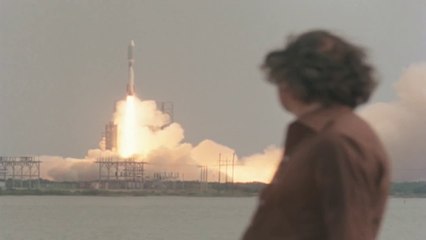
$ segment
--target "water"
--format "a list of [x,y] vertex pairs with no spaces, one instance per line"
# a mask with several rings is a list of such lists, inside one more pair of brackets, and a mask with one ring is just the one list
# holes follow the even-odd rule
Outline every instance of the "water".
[[384,225],[382,227],[381,235],[380,240],[426,240],[426,198],[410,198],[404,199],[398,198],[400,199],[391,199],[385,217]]
[[[239,239],[249,221],[256,204],[256,198],[218,198],[180,197],[94,197],[72,196],[0,196],[0,240],[20,240],[24,239],[45,240],[76,240],[97,240],[136,239],[159,240],[167,239],[180,240],[218,240]],[[426,199],[391,199],[380,240],[426,240],[425,224],[426,216]]]

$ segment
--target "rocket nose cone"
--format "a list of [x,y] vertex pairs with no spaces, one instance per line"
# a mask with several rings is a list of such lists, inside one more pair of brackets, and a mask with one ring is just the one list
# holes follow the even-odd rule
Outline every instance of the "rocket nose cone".
[[132,48],[133,46],[134,48],[135,44],[134,40],[131,40],[130,45]]

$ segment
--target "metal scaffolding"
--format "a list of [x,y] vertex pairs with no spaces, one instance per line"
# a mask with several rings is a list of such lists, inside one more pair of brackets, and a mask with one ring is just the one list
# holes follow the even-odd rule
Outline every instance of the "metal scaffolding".
[[202,165],[197,166],[200,168],[200,191],[207,191],[208,189],[208,166]]
[[178,172],[154,172],[151,176],[147,178],[148,186],[149,188],[158,189],[165,189],[167,188],[176,189],[176,184],[178,180],[179,182],[180,177],[180,173]]
[[98,178],[99,188],[106,189],[142,189],[144,181],[144,166],[145,162],[137,161],[133,158],[127,158],[125,159],[117,157],[102,157],[98,158],[96,162],[99,168],[99,173]]
[[0,181],[4,181],[8,187],[12,189],[19,188],[28,188],[30,189],[35,188],[39,188],[40,184],[40,162],[37,157],[22,156],[18,157],[12,157],[0,156]]
[[174,106],[173,102],[167,101],[160,101],[162,102],[157,102],[159,109],[162,112],[169,115],[170,119],[170,123],[174,122]]
[[[219,154],[218,163],[218,182],[219,184],[225,182],[223,183],[228,184],[230,181],[233,185],[234,181],[234,177],[235,159],[235,153],[233,153],[232,158],[230,161],[228,158],[223,158],[221,153]],[[229,176],[228,172],[228,168],[231,168],[231,176]],[[225,179],[221,179],[222,171],[224,171],[224,174],[223,172]],[[221,171],[221,167],[224,167],[224,170]],[[230,177],[231,179],[228,178]]]

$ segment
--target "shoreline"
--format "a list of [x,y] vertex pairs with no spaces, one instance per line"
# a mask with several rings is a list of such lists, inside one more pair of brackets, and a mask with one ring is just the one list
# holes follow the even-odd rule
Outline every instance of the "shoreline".
[[[13,190],[0,190],[0,197],[5,196],[90,196],[113,197],[119,197],[123,196],[134,197],[159,196],[170,197],[180,196],[185,197],[258,197],[261,191],[255,192],[233,191],[228,190],[224,191],[211,190],[205,191],[190,191],[168,190],[116,190],[76,189],[71,190],[57,189],[17,189]],[[388,197],[395,198],[426,198],[426,194],[416,194],[390,193]]]
[[30,190],[26,189],[21,189],[17,190],[4,190],[0,191],[0,197],[3,196],[97,196],[110,197],[131,196],[135,197],[154,196],[167,196],[171,197],[175,196],[196,197],[257,197],[258,193],[249,192],[233,191],[206,191],[202,192],[192,191],[175,191],[167,190],[163,191],[143,190],[84,190],[78,189],[72,190],[48,189],[50,190],[42,189],[34,189]]

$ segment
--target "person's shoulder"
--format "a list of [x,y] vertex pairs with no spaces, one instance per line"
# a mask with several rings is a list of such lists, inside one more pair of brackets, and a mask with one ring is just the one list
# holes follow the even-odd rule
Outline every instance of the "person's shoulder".
[[342,158],[353,159],[361,159],[375,161],[379,160],[386,162],[387,160],[387,156],[386,151],[379,137],[366,121],[360,117],[355,113],[350,113],[338,119],[326,129],[319,134],[318,134],[316,142],[316,148],[320,151],[326,151]]
[[348,154],[348,152],[365,152],[368,147],[368,144],[376,145],[375,140],[373,140],[374,144],[368,141],[372,141],[370,131],[366,129],[358,129],[350,124],[343,124],[340,122],[320,132],[314,137],[310,143],[311,150],[314,154],[321,155],[338,155],[341,157]]
[[311,151],[318,153],[333,152],[345,147],[346,143],[345,142],[347,141],[345,135],[338,131],[329,130],[320,132],[312,138],[309,144],[310,146]]
[[363,146],[366,148],[380,148],[382,144],[379,138],[376,133],[373,129],[368,122],[367,122],[357,114],[354,112],[345,115],[335,121],[330,128],[325,131],[329,134],[337,136],[344,142],[350,143],[352,145],[356,145]]

